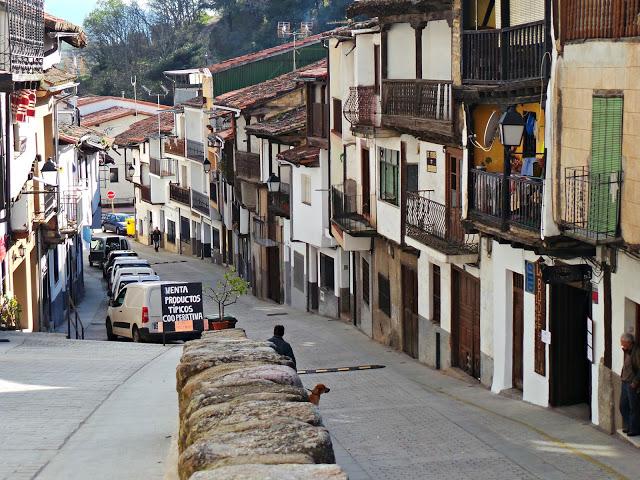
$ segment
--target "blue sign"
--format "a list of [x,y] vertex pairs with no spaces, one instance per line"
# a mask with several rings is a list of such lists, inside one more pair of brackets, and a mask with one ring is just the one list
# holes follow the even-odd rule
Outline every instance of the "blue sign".
[[535,284],[535,268],[534,263],[525,261],[525,292],[534,294]]

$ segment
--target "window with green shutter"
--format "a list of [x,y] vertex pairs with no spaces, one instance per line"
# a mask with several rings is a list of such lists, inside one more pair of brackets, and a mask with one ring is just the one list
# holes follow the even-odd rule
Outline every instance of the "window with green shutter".
[[617,233],[618,226],[620,198],[619,185],[622,167],[623,97],[619,96],[594,96],[592,104],[592,130],[591,161],[589,167],[589,214],[588,218],[589,230],[610,236]]

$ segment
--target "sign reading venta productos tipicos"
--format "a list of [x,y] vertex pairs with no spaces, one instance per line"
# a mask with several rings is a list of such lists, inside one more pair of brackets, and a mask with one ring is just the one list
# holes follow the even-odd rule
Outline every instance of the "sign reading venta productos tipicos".
[[176,284],[161,285],[162,319],[163,322],[193,321],[204,319],[203,308],[202,283],[182,283]]

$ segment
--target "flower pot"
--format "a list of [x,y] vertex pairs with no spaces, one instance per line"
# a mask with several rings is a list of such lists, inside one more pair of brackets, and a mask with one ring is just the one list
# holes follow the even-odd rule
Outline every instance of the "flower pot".
[[218,315],[208,315],[206,318],[208,322],[209,326],[209,330],[221,330],[225,329],[234,328],[237,323],[237,319],[233,317],[229,316],[225,316],[221,321]]

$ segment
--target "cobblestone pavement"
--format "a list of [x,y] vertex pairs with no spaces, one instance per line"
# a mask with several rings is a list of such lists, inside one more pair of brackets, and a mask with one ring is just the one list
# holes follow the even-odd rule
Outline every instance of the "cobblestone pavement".
[[[387,365],[384,369],[358,372],[305,375],[302,379],[308,388],[319,382],[327,384],[332,392],[322,397],[321,408],[325,422],[332,435],[338,461],[349,474],[351,480],[372,479],[575,479],[640,478],[640,452],[625,442],[599,431],[589,423],[576,420],[553,410],[541,408],[516,400],[493,394],[483,387],[460,378],[432,370],[408,357],[374,342],[350,325],[245,296],[227,311],[241,319],[239,324],[252,338],[269,338],[274,324],[281,323],[286,327],[286,338],[292,343],[301,369],[376,364]],[[163,279],[211,282],[220,277],[222,269],[205,261],[163,252],[156,254],[152,249],[139,246],[140,253],[154,262],[158,273]]]

